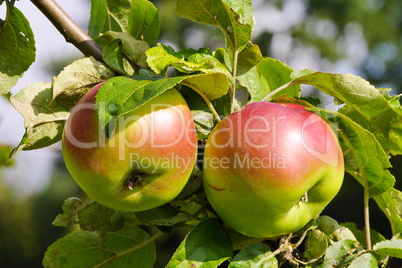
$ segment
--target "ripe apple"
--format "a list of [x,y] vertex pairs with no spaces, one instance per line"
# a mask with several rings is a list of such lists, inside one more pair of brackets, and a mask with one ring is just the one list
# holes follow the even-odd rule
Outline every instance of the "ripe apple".
[[[115,119],[115,129],[110,138],[106,137],[98,121],[98,111],[95,105],[96,94],[102,83],[89,90],[72,110],[64,129],[62,143],[62,152],[65,163],[71,175],[88,196],[97,202],[111,208],[122,211],[138,211],[150,209],[165,204],[177,196],[184,187],[189,178],[196,161],[197,151],[197,138],[194,124],[191,113],[184,99],[176,89],[170,89],[131,112]],[[115,107],[105,107],[111,109]]]
[[273,237],[297,231],[323,210],[338,192],[343,181],[344,171],[343,155],[336,136],[327,122],[318,115],[306,110],[304,106],[287,103],[280,104],[265,102],[256,102],[244,106],[242,110],[231,114],[218,123],[209,136],[205,147],[203,167],[203,183],[208,200],[216,212],[227,225],[238,232],[253,237]]

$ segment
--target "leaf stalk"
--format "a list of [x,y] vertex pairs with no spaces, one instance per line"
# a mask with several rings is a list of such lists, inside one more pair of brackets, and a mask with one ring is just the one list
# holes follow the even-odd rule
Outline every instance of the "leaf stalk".
[[279,92],[287,88],[293,84],[293,81],[290,82],[285,84],[279,87],[271,92],[260,101],[267,101],[271,99],[275,95]]
[[190,84],[185,82],[181,82],[181,84],[188,87],[192,89],[200,95],[203,99],[212,113],[215,118],[218,122],[222,120],[221,119],[219,115],[212,104],[212,103],[206,95],[199,90],[194,86]]
[[237,74],[237,70],[238,54],[239,54],[238,51],[234,51],[233,64],[232,78],[233,77],[232,85],[229,89],[230,91],[231,109],[231,113],[235,112],[236,104],[236,83],[237,79],[236,78]]
[[365,179],[364,192],[364,215],[365,229],[366,241],[367,249],[370,250],[372,249],[371,241],[370,226],[369,207],[369,189],[367,181],[367,179]]

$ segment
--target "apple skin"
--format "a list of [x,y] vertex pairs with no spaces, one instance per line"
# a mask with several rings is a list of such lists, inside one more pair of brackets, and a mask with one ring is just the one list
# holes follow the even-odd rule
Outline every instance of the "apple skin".
[[229,227],[242,234],[253,237],[273,237],[298,231],[323,210],[339,191],[344,178],[344,164],[343,155],[337,138],[327,122],[317,115],[296,104],[284,103],[255,102],[244,106],[242,110],[231,114],[218,123],[211,133],[205,146],[203,168],[203,183],[207,198],[218,215]]
[[117,210],[130,212],[151,209],[169,202],[177,196],[184,187],[190,176],[196,161],[197,153],[197,139],[195,127],[190,110],[180,93],[174,88],[168,90],[131,112],[116,119],[115,131],[110,138],[106,137],[99,125],[97,109],[95,109],[95,96],[103,82],[92,88],[78,103],[72,110],[64,128],[62,143],[62,153],[67,168],[74,179],[87,195],[95,201],[103,205]]

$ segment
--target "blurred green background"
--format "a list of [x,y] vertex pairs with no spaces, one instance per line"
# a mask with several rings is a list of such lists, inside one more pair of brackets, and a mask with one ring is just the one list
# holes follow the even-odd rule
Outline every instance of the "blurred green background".
[[[255,15],[255,25],[253,42],[259,45],[264,55],[282,60],[296,70],[307,68],[329,72],[352,73],[363,77],[378,87],[388,87],[393,89],[392,94],[399,94],[402,84],[402,0],[283,0],[253,0]],[[51,157],[36,160],[35,165],[26,165],[26,159],[38,157],[31,152],[23,152],[13,162],[5,164],[5,159],[12,147],[18,145],[7,141],[6,135],[14,135],[9,126],[1,123],[6,113],[0,113],[0,128],[4,134],[0,137],[0,267],[40,267],[43,254],[47,247],[69,230],[52,226],[53,219],[60,212],[63,201],[69,196],[83,196],[82,192],[75,183],[66,170],[61,156],[59,144],[40,150],[50,152]],[[174,1],[161,0],[153,1],[159,10],[162,22],[161,34],[159,42],[170,45],[176,49],[187,47],[195,48],[208,47],[212,50],[225,44],[220,31],[207,25],[200,25],[176,16],[174,12]],[[341,222],[355,222],[359,228],[363,228],[363,189],[354,179],[347,177],[339,194],[323,213],[332,217]],[[34,66],[51,77],[55,75],[67,64],[81,55],[65,53],[69,55],[54,60],[49,59],[43,64]],[[373,202],[371,206],[371,219],[372,227],[390,239],[391,233],[390,227],[386,219]],[[26,183],[31,171],[42,169],[52,167],[51,172],[45,173],[49,178],[43,179],[46,183],[30,191],[35,182]],[[397,179],[396,189],[401,189],[401,157],[391,158],[394,167],[391,171]],[[77,4],[88,10],[87,17],[80,17],[80,23],[84,28],[89,18],[89,1],[74,1],[73,10],[77,10]],[[28,0],[15,3],[17,7],[25,5],[25,10],[31,10],[35,8]],[[306,88],[306,94],[320,94],[311,88]],[[169,241],[175,244],[168,252],[172,251],[179,241]],[[323,105],[328,105],[333,101],[329,99]],[[31,11],[25,11],[28,19]],[[48,47],[52,46],[52,42],[47,42]],[[161,248],[166,248],[162,243]],[[57,47],[52,48],[57,51]]]

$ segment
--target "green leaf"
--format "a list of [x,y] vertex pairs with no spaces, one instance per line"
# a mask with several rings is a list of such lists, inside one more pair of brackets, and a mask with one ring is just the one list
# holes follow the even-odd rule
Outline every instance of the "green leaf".
[[178,211],[169,204],[167,204],[156,208],[135,213],[136,220],[132,221],[137,224],[154,225],[163,232],[168,233],[172,233],[175,229],[175,227],[185,223],[189,221],[193,221],[198,222],[198,219],[190,214],[185,213],[178,213]]
[[334,241],[338,241],[346,239],[357,241],[357,240],[353,232],[346,227],[341,225],[335,220],[328,216],[324,215],[319,217],[317,221],[318,223],[318,229],[324,232],[328,237],[329,238]]
[[232,256],[232,245],[230,241],[230,238],[225,228],[220,224],[218,219],[208,218],[202,221],[187,235],[178,248],[165,268],[188,267],[216,267],[228,258]]
[[122,42],[120,39],[114,39],[109,43],[105,45],[102,51],[102,57],[105,63],[111,68],[117,72],[127,75],[133,74],[133,70],[127,70],[129,66],[125,66],[123,59],[123,55]]
[[182,49],[177,52],[170,47],[159,43],[158,46],[151,48],[146,52],[148,66],[156,73],[166,76],[168,68],[172,66],[181,73],[192,73],[196,72],[211,73],[217,72],[230,76],[230,74],[226,67],[216,58],[212,54],[209,49],[203,48],[197,50],[186,48],[187,49]]
[[91,37],[95,39],[102,34],[111,31],[120,32],[124,32],[128,29],[129,25],[129,20],[131,8],[131,0],[91,0],[91,12],[88,29],[88,33]]
[[298,70],[291,73],[290,77],[294,80],[300,77],[311,74],[316,73],[316,71],[315,70],[307,69],[301,69],[303,70]]
[[250,69],[260,63],[263,58],[259,46],[251,43],[252,42],[248,42],[245,48],[240,52],[238,56],[237,71],[237,76],[247,73]]
[[126,33],[135,39],[145,41],[150,47],[158,39],[160,27],[160,20],[158,12],[155,6],[150,2],[146,0],[91,0],[91,15],[88,28],[89,35],[95,39],[109,31],[115,32]]
[[391,225],[393,236],[401,238],[402,230],[402,193],[396,189],[392,188],[378,196],[374,197],[375,201],[386,216],[389,221]]
[[[387,102],[384,105],[384,109],[388,109],[374,119],[368,118],[348,105],[345,105],[340,111],[351,118],[365,128],[374,133],[377,138],[386,152],[396,155],[402,154],[402,139],[400,138],[402,133],[402,109],[399,100],[400,95],[391,97],[388,90],[378,89],[382,94]],[[385,107],[386,105],[390,107]]]
[[388,169],[391,168],[389,161],[385,153],[373,134],[362,128],[357,124],[352,125],[351,119],[348,123],[344,124],[345,122],[340,123],[340,129],[342,129],[342,139],[347,148],[354,154],[354,159],[350,160],[351,163],[355,163],[359,169],[357,170],[353,167],[346,166],[346,171],[358,180],[364,186],[367,179],[369,190],[369,196],[372,197],[376,196],[384,192],[393,187],[395,183],[395,179]]
[[182,87],[181,89],[180,87],[180,92],[186,101],[191,111],[200,111],[209,112],[209,109],[205,101],[200,94],[188,87]]
[[330,120],[335,120],[336,126],[340,135],[339,137],[344,150],[349,152],[345,155],[346,161],[345,170],[359,181],[364,187],[367,181],[370,197],[373,197],[382,193],[393,187],[395,179],[388,170],[391,166],[388,157],[373,134],[343,114],[329,111],[325,112],[336,116]]
[[356,254],[358,246],[357,248],[358,242],[351,240],[342,240],[334,243],[327,248],[323,261],[318,267],[322,268],[331,267],[347,267],[347,264],[353,259],[349,256]]
[[180,76],[156,80],[155,81],[143,80],[138,81],[124,77],[115,77],[109,80],[102,86],[97,95],[96,102],[98,109],[99,121],[102,129],[105,129],[107,135],[111,135],[113,130],[110,126],[112,126],[113,121],[118,117],[134,110],[169,89],[174,87],[178,84],[181,83],[203,93],[210,99],[218,98],[226,93],[228,89],[228,82],[225,75],[217,73],[210,74],[202,74],[186,76]]
[[312,229],[308,231],[308,235],[305,243],[306,247],[306,249],[304,253],[305,255],[309,260],[318,258],[324,255],[329,244],[329,240],[326,234],[320,230],[316,229]]
[[363,268],[361,267],[368,268],[379,268],[377,260],[371,253],[365,253],[355,258],[352,262],[348,267],[349,268]]
[[219,73],[212,73],[210,74],[205,74],[193,75],[185,77],[181,83],[184,85],[188,86],[199,91],[206,96],[209,100],[213,101],[218,99],[227,93],[229,88],[229,82],[226,75]]
[[[293,71],[292,68],[278,60],[270,58],[264,58],[259,64],[252,68],[247,72],[242,75],[238,76],[238,80],[239,80],[242,86],[247,88],[251,96],[250,102],[254,102],[259,101],[265,98],[269,93],[283,85],[292,81],[290,76]],[[272,97],[274,98],[280,95],[285,94],[290,97],[300,97],[300,86],[296,85],[289,87]]]
[[101,126],[105,131],[107,136],[111,135],[113,131],[110,127],[114,120],[118,117],[136,109],[178,83],[173,82],[167,85],[161,79],[153,82],[158,84],[158,86],[144,87],[153,81],[143,80],[138,81],[123,77],[115,77],[110,79],[100,88],[96,98],[96,103],[98,110],[99,121]]
[[230,55],[241,51],[247,44],[250,40],[254,23],[253,14],[253,9],[251,1],[221,0],[202,0],[192,1],[191,5],[185,0],[176,0],[176,12],[179,16],[198,22],[206,24],[214,25],[220,28],[226,39],[228,50],[231,51]]
[[398,239],[400,240],[391,240],[383,241],[378,243],[373,246],[373,250],[377,253],[381,255],[383,255],[395,257],[402,259],[402,240]]
[[7,10],[6,19],[0,30],[0,94],[7,94],[17,82],[18,80],[31,65],[35,60],[36,55],[35,52],[35,42],[33,33],[28,22],[23,13],[7,1]]
[[341,227],[337,221],[329,216],[324,215],[322,216],[321,216],[317,219],[318,229],[322,231],[329,236]]
[[99,204],[95,202],[93,202],[88,205],[78,211],[77,211],[79,222],[80,228],[83,230],[93,231],[104,230],[109,230],[112,228],[111,217],[115,214],[115,210],[106,207]]
[[162,219],[158,219],[151,221],[152,224],[158,226],[165,226],[169,227],[172,226],[189,221],[194,221],[198,219],[194,216],[186,214],[179,214],[168,218]]
[[221,117],[229,115],[231,112],[231,102],[229,94],[226,94],[221,97],[217,99],[212,101],[212,103],[215,108],[217,112]]
[[57,100],[53,100],[53,92],[50,83],[38,82],[27,86],[11,98],[11,102],[16,110],[24,117],[25,134],[17,148],[14,149],[13,155],[21,150],[29,150],[41,148],[48,146],[60,140],[61,138],[65,120],[67,120],[69,113],[69,107],[66,107]]
[[212,130],[214,126],[214,118],[212,114],[211,113],[199,110],[191,110],[194,122],[198,132],[197,133],[200,139],[205,138],[207,138],[209,134]]
[[[117,32],[109,31],[104,34],[96,40],[107,47],[112,43],[114,43],[114,49],[116,45],[121,47],[121,52],[124,57],[130,64],[134,68],[147,68],[146,57],[145,51],[149,49],[149,45],[144,41],[137,40],[129,34],[124,32]],[[113,67],[117,67],[114,62],[111,58],[119,55],[116,53],[111,53],[110,56],[107,50],[103,55],[107,56],[108,61],[107,63],[111,62]],[[125,67],[124,69],[125,73],[129,73]],[[116,44],[116,40],[122,41]],[[123,60],[119,59],[121,61]]]
[[261,243],[267,239],[265,238],[256,238],[244,235],[237,232],[232,229],[229,229],[228,232],[230,236],[233,246],[233,250],[240,250],[253,245],[256,244]]
[[[366,234],[365,230],[359,230],[356,225],[356,223],[353,223],[350,222],[346,223],[342,223],[341,225],[347,228],[352,232],[363,248],[367,248],[366,241]],[[372,244],[373,244],[386,240],[386,238],[378,232],[372,229],[370,229],[370,235]]]
[[82,200],[76,197],[70,197],[65,200],[62,206],[63,213],[57,215],[53,222],[52,223],[54,226],[65,227],[78,223],[78,219],[77,215],[78,211],[82,209]]
[[130,16],[129,17],[128,32],[134,37],[138,40],[142,40],[147,42],[149,46],[152,46],[157,40],[159,36],[160,26],[160,19],[157,8],[150,2],[146,0],[134,0],[131,6]]
[[87,57],[86,58],[78,59],[67,66],[61,71],[57,77],[53,78],[53,100],[57,99],[62,102],[66,109],[71,110],[86,92],[95,85],[114,76],[114,72],[104,64],[95,60],[93,57]]
[[35,83],[27,86],[10,99],[15,109],[24,117],[25,133],[19,145],[13,151],[11,156],[13,156],[21,150],[29,150],[42,148],[50,145],[60,140],[64,126],[64,122],[68,117],[71,109],[75,106],[78,101],[92,86],[113,76],[115,74],[103,64],[91,58],[84,58],[74,62],[66,67],[57,77],[53,79],[53,84],[42,82]]
[[202,192],[197,195],[193,195],[190,197],[186,199],[179,200],[175,200],[171,203],[173,207],[181,211],[182,212],[193,215],[196,213],[205,206],[207,205],[207,201],[205,195],[206,194]]
[[270,248],[265,244],[254,244],[244,249],[237,254],[230,263],[229,268],[257,267],[262,268],[273,268],[278,267],[278,262],[277,260],[270,250]]
[[53,243],[47,250],[42,263],[44,267],[95,267],[96,265],[107,267],[136,267],[140,268],[153,267],[155,260],[155,245],[152,238],[143,230],[133,225],[126,225],[124,228],[116,232],[107,232],[102,239],[98,233],[89,231],[79,230],[71,233]]
[[165,205],[157,207],[156,208],[143,211],[135,212],[135,215],[137,219],[142,223],[140,224],[149,224],[154,221],[171,218],[177,215],[177,213],[175,209],[169,204],[165,204]]

